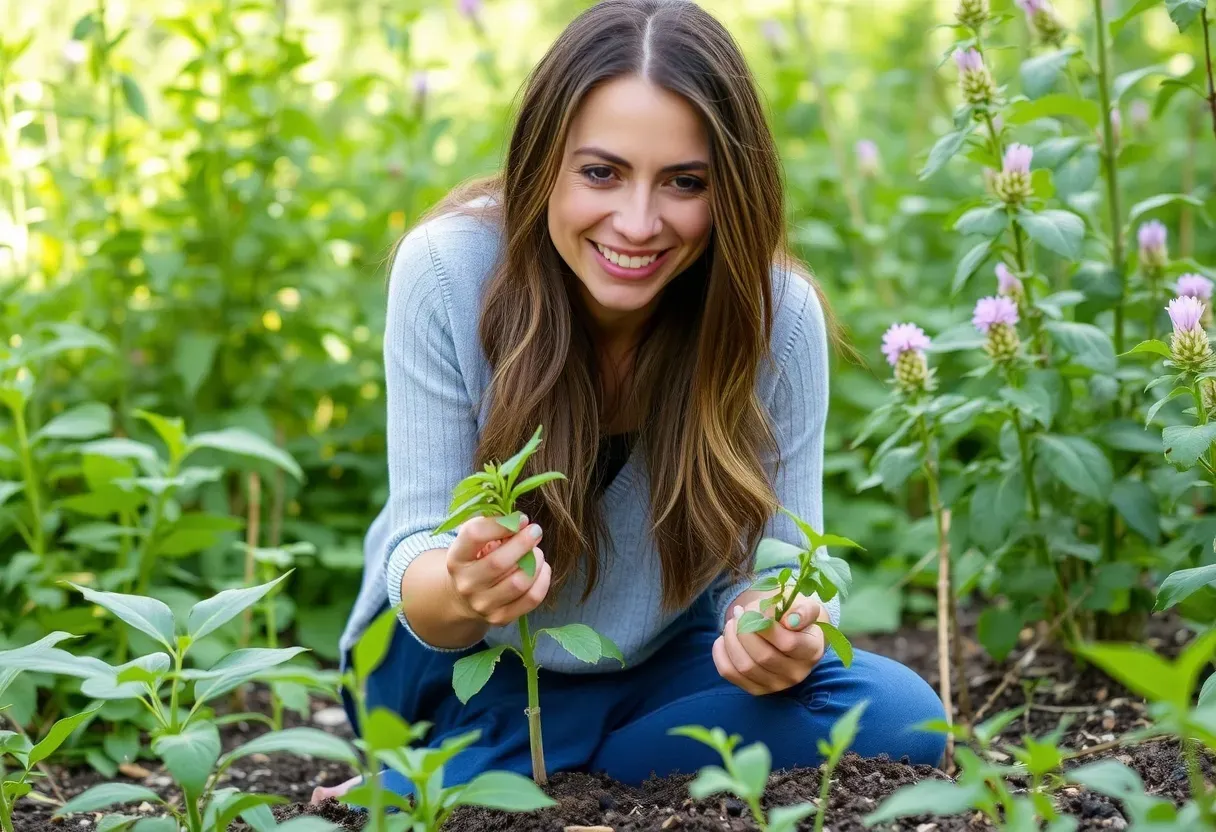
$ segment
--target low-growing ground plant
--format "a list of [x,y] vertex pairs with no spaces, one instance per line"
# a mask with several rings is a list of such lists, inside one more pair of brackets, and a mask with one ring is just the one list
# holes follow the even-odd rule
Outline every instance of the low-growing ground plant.
[[[38,770],[40,764],[56,751],[75,730],[90,721],[101,707],[99,703],[89,709],[57,721],[39,742],[34,743],[21,731],[0,730],[0,829],[4,832],[15,832],[12,821],[15,801],[31,793],[35,781],[45,775]],[[8,683],[0,677],[0,694]],[[9,759],[16,763],[16,767],[10,769]]]
[[[466,702],[486,685],[503,653],[508,650],[518,655],[526,670],[528,705],[527,709],[533,778],[543,786],[547,781],[542,738],[538,675],[539,667],[534,652],[538,637],[547,635],[581,661],[594,664],[605,658],[612,658],[624,665],[623,657],[615,643],[580,622],[532,632],[526,614],[517,620],[522,649],[507,645],[495,646],[458,660],[453,667],[453,688],[460,701]],[[519,531],[522,514],[515,509],[515,501],[521,496],[549,482],[566,478],[562,472],[545,472],[517,481],[528,460],[540,445],[543,427],[539,427],[522,449],[503,464],[486,463],[482,470],[462,480],[454,489],[448,518],[435,530],[436,534],[454,529],[473,517],[491,517],[512,532]],[[534,552],[529,550],[518,562],[518,567],[531,578],[535,573],[536,563]]]
[[862,701],[846,712],[832,727],[829,741],[822,738],[818,740],[818,749],[823,759],[820,770],[821,783],[818,808],[812,802],[774,808],[766,814],[760,804],[771,772],[771,755],[764,743],[756,742],[735,751],[742,738],[734,734],[728,736],[720,727],[709,729],[699,726],[683,726],[672,729],[667,733],[696,740],[716,750],[722,756],[723,766],[706,766],[689,785],[689,795],[698,800],[723,792],[733,794],[747,804],[758,827],[764,832],[795,832],[800,821],[816,813],[814,829],[819,832],[823,829],[830,793],[831,777],[837,765],[855,740],[859,721],[869,701]]

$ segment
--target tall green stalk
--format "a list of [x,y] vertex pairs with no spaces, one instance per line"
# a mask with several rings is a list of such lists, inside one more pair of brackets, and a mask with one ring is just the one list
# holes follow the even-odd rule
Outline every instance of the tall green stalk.
[[526,670],[528,707],[526,713],[528,720],[533,778],[536,783],[543,786],[547,784],[547,774],[542,742],[541,723],[541,713],[539,697],[538,667],[534,657],[534,640],[531,633],[527,615],[523,615],[517,620],[522,646],[521,657]]
[[34,554],[43,559],[47,553],[41,505],[40,487],[33,460],[24,410],[24,405],[19,405],[10,409],[13,414],[25,487],[26,499],[32,515],[31,546]]
[[1112,246],[1112,266],[1118,275],[1120,283],[1120,297],[1115,309],[1115,352],[1120,355],[1124,350],[1124,305],[1125,255],[1121,221],[1121,212],[1114,130],[1112,122],[1110,89],[1111,69],[1108,53],[1103,0],[1093,0],[1098,64],[1098,88],[1102,120],[1103,142],[1101,154],[1107,188],[1108,204]]

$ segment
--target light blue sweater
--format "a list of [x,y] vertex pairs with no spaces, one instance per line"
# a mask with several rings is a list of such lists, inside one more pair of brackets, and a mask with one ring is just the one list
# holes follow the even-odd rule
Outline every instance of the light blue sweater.
[[[370,622],[388,604],[401,608],[401,577],[412,560],[424,551],[450,546],[456,533],[432,534],[445,518],[453,485],[473,471],[478,436],[488,410],[491,371],[479,343],[478,326],[481,299],[499,252],[501,233],[486,220],[463,215],[445,215],[414,229],[401,244],[391,270],[384,349],[387,389],[390,499],[366,535],[363,585],[340,643],[344,657]],[[763,362],[757,385],[759,399],[767,406],[781,452],[773,484],[778,501],[822,531],[823,442],[828,400],[827,345],[823,312],[813,289],[802,277],[774,269],[774,325],[771,343],[773,362]],[[601,503],[614,552],[587,603],[578,603],[586,579],[580,569],[559,592],[556,604],[530,614],[533,629],[580,621],[615,641],[630,666],[647,658],[665,642],[677,612],[662,610],[659,555],[650,525],[648,476],[637,448],[606,490]],[[604,671],[620,665],[607,659],[595,667],[576,660],[550,639],[540,639],[535,656],[547,669],[565,672]],[[751,581],[731,581],[725,572],[709,590],[723,621],[731,602]],[[791,519],[777,512],[762,532],[801,546],[803,539]],[[485,639],[491,645],[520,644],[516,625],[492,628]],[[828,606],[833,623],[838,621],[838,600]]]

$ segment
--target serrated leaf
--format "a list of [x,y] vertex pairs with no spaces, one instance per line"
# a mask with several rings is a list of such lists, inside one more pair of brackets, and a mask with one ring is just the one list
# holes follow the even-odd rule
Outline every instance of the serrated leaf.
[[569,653],[581,661],[592,664],[597,663],[602,656],[602,637],[592,628],[582,623],[573,623],[558,627],[539,630],[537,636],[543,633],[554,639]]
[[1209,423],[1205,425],[1193,426],[1169,426],[1164,429],[1162,435],[1164,453],[1167,461],[1176,466],[1187,468],[1194,466],[1202,454],[1206,453],[1216,439],[1216,423]]
[[503,652],[509,648],[505,644],[497,646],[457,660],[453,665],[452,683],[455,694],[462,703],[466,703],[482,689],[491,676]]
[[1017,221],[1030,239],[1047,249],[1070,260],[1079,260],[1083,252],[1082,244],[1084,239],[1085,229],[1084,221],[1072,212],[1053,209],[1036,212],[1023,208],[1017,213]]

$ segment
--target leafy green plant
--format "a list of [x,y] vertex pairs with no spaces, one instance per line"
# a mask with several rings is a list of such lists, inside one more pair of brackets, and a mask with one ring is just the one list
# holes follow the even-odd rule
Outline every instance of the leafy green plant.
[[[581,661],[594,664],[605,658],[612,658],[624,665],[623,655],[615,644],[586,625],[575,623],[531,632],[526,614],[517,620],[522,649],[516,650],[512,645],[499,645],[460,659],[453,665],[453,688],[460,701],[466,702],[486,685],[503,653],[508,650],[518,655],[526,670],[528,703],[527,714],[534,781],[543,785],[547,780],[542,739],[538,676],[539,666],[534,654],[537,638],[547,635]],[[520,473],[541,442],[542,426],[538,428],[522,449],[503,464],[487,463],[482,470],[462,480],[454,489],[448,517],[436,530],[436,534],[454,529],[472,517],[491,517],[512,532],[518,532],[522,515],[515,507],[515,501],[522,495],[552,481],[566,478],[561,472],[544,472],[518,481]],[[534,552],[529,551],[518,562],[519,568],[530,577],[535,574],[536,564]]]
[[[760,611],[746,611],[736,624],[739,633],[760,632],[772,626],[786,614],[798,595],[817,595],[824,604],[839,595],[847,596],[851,582],[851,571],[847,562],[828,553],[825,548],[830,546],[860,548],[855,542],[837,535],[819,533],[808,523],[782,506],[781,511],[794,521],[804,536],[806,546],[800,547],[775,538],[764,538],[757,547],[754,568],[754,572],[763,572],[795,560],[798,564],[798,572],[787,566],[777,575],[758,580],[751,586],[751,590],[774,593],[760,601]],[[823,631],[826,643],[835,649],[846,667],[852,663],[852,647],[846,636],[834,624],[818,620],[812,623]]]
[[706,766],[688,786],[691,797],[700,799],[724,792],[735,795],[747,804],[758,827],[764,832],[795,832],[801,820],[816,813],[815,832],[821,832],[826,817],[832,773],[855,739],[859,721],[868,703],[864,701],[852,707],[831,728],[830,741],[819,738],[818,751],[824,759],[820,769],[821,784],[818,810],[812,802],[774,808],[766,815],[761,802],[771,771],[771,757],[768,747],[758,741],[735,751],[742,738],[734,734],[728,736],[721,728],[706,729],[700,726],[682,726],[669,730],[669,735],[689,737],[714,749],[722,756],[723,766]]
[[[0,829],[4,832],[14,832],[12,819],[15,801],[31,793],[33,781],[45,775],[38,771],[39,764],[53,754],[74,731],[91,720],[100,708],[100,703],[89,709],[57,721],[39,742],[34,743],[21,731],[0,730]],[[10,772],[5,764],[6,757],[17,762],[17,767]]]

